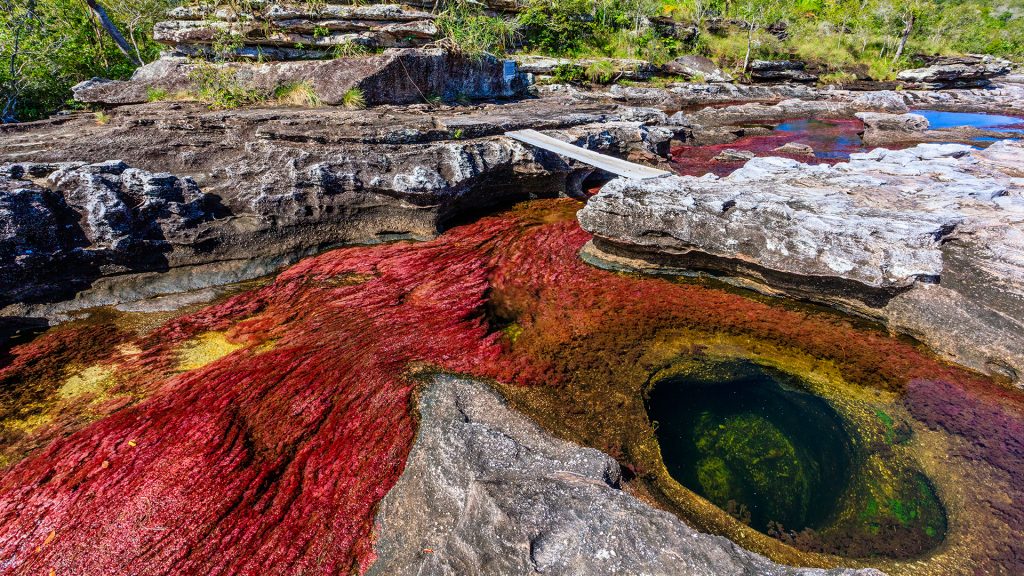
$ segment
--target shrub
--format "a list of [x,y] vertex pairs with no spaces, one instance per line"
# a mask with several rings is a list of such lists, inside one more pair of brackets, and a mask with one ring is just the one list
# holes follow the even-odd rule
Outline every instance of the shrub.
[[575,64],[567,63],[556,66],[553,70],[552,79],[558,83],[579,83],[584,82],[587,78],[586,74],[583,68]]
[[436,21],[443,43],[452,50],[472,58],[480,58],[487,54],[501,55],[507,53],[513,46],[518,36],[518,22],[512,20],[486,15],[481,4],[470,0],[448,0]]
[[277,87],[274,92],[274,98],[276,102],[283,105],[315,108],[323,105],[322,101],[315,91],[311,83],[307,81],[288,83]]
[[333,54],[334,58],[338,58],[353,57],[367,54],[372,51],[364,45],[349,40],[336,45],[333,49]]
[[217,65],[203,61],[196,61],[188,77],[196,86],[198,97],[212,108],[217,109],[229,109],[258,103],[265,100],[265,95],[258,90],[244,85],[237,78],[234,70],[224,65]]
[[585,69],[584,74],[591,82],[601,84],[607,84],[613,81],[619,72],[611,61],[607,60],[595,60]]
[[168,99],[169,94],[166,89],[152,87],[147,90],[147,101],[152,102],[160,101]]
[[354,109],[361,109],[366,107],[366,101],[364,93],[359,87],[352,87],[343,94],[341,102],[345,108]]

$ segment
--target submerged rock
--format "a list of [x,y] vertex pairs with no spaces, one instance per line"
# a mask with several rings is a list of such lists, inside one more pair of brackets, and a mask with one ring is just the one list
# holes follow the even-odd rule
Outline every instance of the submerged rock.
[[[581,225],[595,236],[588,253],[609,262],[650,269],[708,271],[770,292],[778,291],[851,309],[884,320],[894,329],[910,333],[966,366],[1018,380],[1024,372],[1024,240],[1024,201],[1019,166],[1024,164],[1024,145],[1004,140],[981,152],[964,145],[922,145],[902,151],[882,150],[852,155],[848,163],[812,166],[784,158],[756,158],[728,177],[683,177],[611,182],[578,214]],[[949,308],[971,317],[971,322],[950,324]]]
[[652,507],[618,488],[621,472],[615,460],[601,452],[556,439],[527,418],[511,410],[502,399],[482,383],[450,376],[436,376],[420,396],[420,428],[402,476],[382,501],[376,520],[376,561],[367,573],[374,575],[409,574],[613,574],[620,573],[717,575],[722,574],[844,574],[881,575],[877,570],[822,570],[785,567],[744,549],[722,537],[699,533],[668,513]]

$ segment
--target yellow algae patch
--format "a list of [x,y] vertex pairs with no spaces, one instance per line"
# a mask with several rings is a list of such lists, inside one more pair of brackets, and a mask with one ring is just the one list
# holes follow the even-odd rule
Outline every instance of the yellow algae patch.
[[178,350],[178,359],[177,370],[182,371],[189,371],[203,367],[244,347],[244,345],[231,342],[223,332],[212,331],[201,334],[196,337],[185,342]]
[[58,390],[58,396],[64,399],[73,398],[89,393],[102,394],[115,379],[115,366],[107,365],[94,365],[76,372],[65,380]]

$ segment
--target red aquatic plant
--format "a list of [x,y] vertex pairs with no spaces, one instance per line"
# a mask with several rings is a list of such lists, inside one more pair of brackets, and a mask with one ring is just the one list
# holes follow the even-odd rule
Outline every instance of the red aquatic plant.
[[[9,468],[0,481],[0,573],[46,574],[347,573],[371,563],[373,509],[400,476],[414,435],[411,369],[426,365],[554,392],[582,374],[602,374],[633,358],[629,349],[663,329],[683,327],[752,335],[829,359],[853,378],[897,388],[913,378],[971,383],[973,377],[940,363],[918,348],[879,332],[858,329],[839,317],[772,305],[724,291],[608,272],[581,263],[577,253],[588,238],[572,218],[578,204],[545,200],[450,231],[434,241],[339,249],[298,263],[268,285],[168,323],[134,342],[139,354],[118,357],[119,392],[137,399],[118,411],[53,442]],[[178,355],[189,340],[214,330],[241,348],[200,368],[179,372]],[[60,328],[14,351],[13,375],[49,354],[54,362],[73,352],[53,348],[69,334]],[[499,326],[514,322],[520,334],[513,347]],[[588,407],[562,402],[565,413],[586,415]],[[112,360],[105,351],[95,352],[91,361]]]

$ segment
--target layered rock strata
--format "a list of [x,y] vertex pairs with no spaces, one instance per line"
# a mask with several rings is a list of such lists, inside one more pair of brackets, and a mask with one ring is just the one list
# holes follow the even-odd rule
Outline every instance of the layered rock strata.
[[166,56],[136,70],[131,79],[126,81],[94,79],[73,86],[74,99],[86,103],[112,105],[143,103],[153,99],[155,92],[174,99],[186,98],[201,91],[203,78],[211,72],[227,76],[235,84],[264,96],[271,96],[277,88],[306,82],[322,104],[333,105],[343,104],[351,90],[358,90],[366,105],[423,103],[431,99],[505,99],[521,95],[527,87],[527,78],[511,63],[488,56],[472,59],[441,49],[392,49],[379,54],[324,60],[310,60],[295,62],[258,62],[200,63],[185,57]]
[[655,271],[704,272],[768,293],[783,293],[849,309],[884,321],[891,329],[913,335],[956,362],[1018,383],[1024,372],[1024,198],[1021,182],[1024,144],[1003,141],[981,152],[968,146],[923,144],[903,151],[880,150],[852,156],[847,164],[811,166],[783,158],[756,158],[728,177],[675,177],[641,181],[615,180],[604,187],[578,215],[581,225],[596,236],[585,253],[598,261]]
[[[203,287],[203,281],[219,284],[267,273],[302,255],[340,243],[374,241],[397,237],[428,237],[475,214],[532,197],[579,193],[593,169],[499,136],[506,130],[538,127],[575,144],[622,157],[639,154],[648,160],[666,157],[673,131],[652,125],[668,121],[657,110],[565,107],[552,102],[529,101],[519,104],[429,109],[376,109],[372,111],[256,109],[216,112],[197,105],[169,103],[117,108],[103,125],[87,114],[48,123],[5,127],[0,151],[3,191],[5,239],[3,302],[63,298],[85,285],[92,285],[99,299],[64,304],[77,307],[131,300],[135,285],[127,293],[98,281],[101,276],[123,283],[127,272],[164,271],[165,275],[142,295]],[[77,280],[57,283],[46,276],[66,258],[79,264],[65,269]],[[17,310],[20,315],[50,315],[52,310]]]
[[613,574],[620,573],[716,575],[721,574],[881,575],[874,569],[801,569],[778,565],[721,537],[699,533],[670,514],[654,508],[619,489],[620,470],[616,460],[598,451],[553,438],[536,424],[512,410],[485,384],[449,376],[436,376],[421,394],[419,430],[402,476],[381,503],[376,520],[376,559],[368,574]]
[[898,73],[897,79],[901,81],[917,83],[930,88],[957,88],[987,86],[995,78],[1009,74],[1013,67],[1010,61],[989,55],[968,55],[964,56],[942,56],[929,59],[927,67],[905,70]]
[[318,7],[307,4],[247,3],[227,6],[201,5],[180,6],[168,12],[169,20],[157,23],[153,31],[154,40],[185,54],[200,55],[214,52],[213,45],[228,46],[227,51],[239,57],[268,60],[283,60],[328,57],[337,47],[356,46],[370,49],[421,46],[433,40],[438,34],[434,14],[393,4],[345,5],[328,4]]

